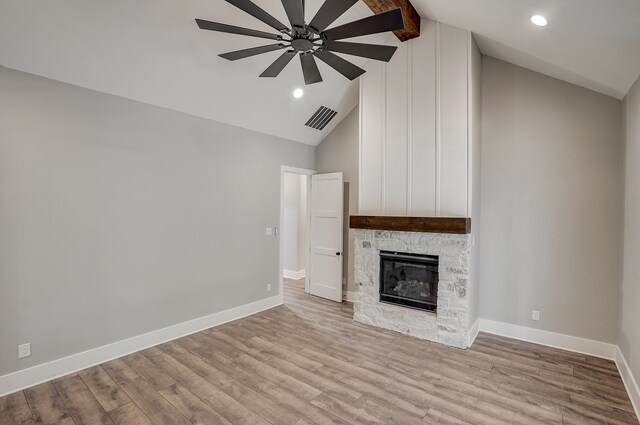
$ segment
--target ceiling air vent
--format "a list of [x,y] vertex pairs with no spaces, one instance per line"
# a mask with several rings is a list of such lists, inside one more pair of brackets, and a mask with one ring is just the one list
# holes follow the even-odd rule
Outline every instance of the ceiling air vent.
[[328,108],[321,106],[311,117],[306,123],[305,125],[318,130],[323,130],[326,126],[335,116],[337,112]]

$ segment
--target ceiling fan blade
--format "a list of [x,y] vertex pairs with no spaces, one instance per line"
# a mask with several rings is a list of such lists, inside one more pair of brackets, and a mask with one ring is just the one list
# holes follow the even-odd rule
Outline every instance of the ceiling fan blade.
[[366,72],[365,70],[338,56],[332,53],[327,51],[319,50],[314,53],[315,57],[316,56],[350,80],[354,79]]
[[259,77],[277,77],[280,73],[288,64],[292,59],[295,56],[296,52],[292,50],[288,50],[275,60]]
[[328,41],[325,47],[325,50],[335,52],[356,56],[364,57],[376,60],[388,62],[390,60],[397,49],[397,46],[391,46],[371,44],[357,43],[334,41]]
[[196,19],[197,24],[201,29],[215,31],[223,32],[241,35],[264,38],[269,39],[276,40],[280,40],[283,38],[279,35],[273,34],[261,31],[240,27],[225,24],[198,19]]
[[261,8],[255,4],[250,0],[226,0],[226,1],[270,26],[279,31],[288,31],[289,29],[287,26],[278,20]]
[[252,56],[257,55],[284,48],[284,44],[273,44],[269,45],[251,48],[220,54],[219,56],[228,60],[233,61],[240,59],[246,58]]
[[311,27],[319,33],[325,29],[339,17],[355,4],[359,0],[326,0],[313,18],[309,25]]
[[306,85],[317,83],[323,81],[313,55],[308,53],[301,53],[300,58],[304,77]]
[[396,30],[403,29],[404,25],[401,9],[399,8],[393,10],[375,15],[327,30],[324,34],[328,40],[336,40]]
[[304,0],[282,0],[282,3],[287,15],[290,22],[292,26],[297,27],[304,27]]

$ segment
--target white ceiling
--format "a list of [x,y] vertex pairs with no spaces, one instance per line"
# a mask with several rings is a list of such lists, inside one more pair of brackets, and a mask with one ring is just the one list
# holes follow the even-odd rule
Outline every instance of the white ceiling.
[[[0,65],[88,88],[314,145],[318,144],[358,102],[358,83],[349,81],[318,60],[324,83],[304,86],[299,61],[295,58],[277,79],[266,79],[257,77],[281,52],[273,52],[230,63],[217,54],[271,43],[267,40],[198,30],[194,17],[270,31],[268,26],[221,0],[0,0]],[[411,0],[422,16],[473,31],[483,53],[601,92],[619,98],[624,96],[640,72],[640,0]],[[321,132],[305,127],[304,123],[321,104],[337,110],[340,114]],[[254,0],[257,4],[283,22],[288,22],[280,0]],[[361,1],[336,21],[336,25],[371,15],[367,7]],[[539,28],[529,23],[529,16],[538,13],[549,18],[549,27]],[[323,0],[307,0],[307,20],[316,12]],[[380,43],[394,38],[390,35],[365,37],[363,41]],[[291,94],[295,87],[304,87],[305,97],[295,100]],[[366,69],[368,62],[358,58],[346,57]]]
[[[314,145],[318,144],[330,131],[358,103],[358,81],[351,82],[319,60],[318,64],[325,82],[305,87],[299,60],[295,57],[277,79],[257,78],[282,52],[277,51],[233,62],[217,57],[220,53],[274,43],[270,40],[199,30],[193,18],[199,18],[274,32],[270,27],[221,0],[19,0],[0,0],[0,65],[84,87]],[[322,105],[337,110],[336,117],[322,132],[305,126],[305,121]],[[336,21],[337,25],[373,14],[361,1]],[[254,0],[283,23],[288,21],[280,0]],[[313,16],[321,4],[322,0],[307,0],[307,17]],[[297,87],[304,87],[305,95],[300,99],[293,99],[292,92]],[[367,60],[349,57],[353,63],[366,68]],[[385,42],[383,37],[360,38],[374,42]]]
[[[423,18],[429,18],[472,31],[483,53],[620,99],[622,99],[640,73],[640,0],[411,0]],[[528,19],[537,13],[548,18],[549,25],[543,28],[534,26]]]

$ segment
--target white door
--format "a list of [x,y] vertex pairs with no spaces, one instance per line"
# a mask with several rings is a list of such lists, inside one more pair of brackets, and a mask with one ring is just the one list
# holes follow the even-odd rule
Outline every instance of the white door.
[[309,292],[314,295],[342,303],[343,225],[343,177],[341,173],[316,174],[311,177],[311,211],[310,244],[311,250],[308,265],[310,269],[308,274],[309,282]]

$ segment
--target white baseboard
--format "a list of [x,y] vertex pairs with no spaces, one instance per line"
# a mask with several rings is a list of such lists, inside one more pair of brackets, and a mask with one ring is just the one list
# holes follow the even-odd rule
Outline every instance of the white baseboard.
[[567,335],[501,322],[480,318],[480,331],[512,338],[548,346],[561,349],[611,360],[616,358],[617,345]]
[[640,418],[640,388],[632,373],[624,356],[619,347],[617,347],[615,361],[630,399],[635,411],[636,416]]
[[480,319],[477,319],[471,327],[469,331],[469,337],[467,347],[471,347],[476,338],[477,337],[480,330]]
[[181,337],[251,315],[283,304],[281,295],[272,297],[167,327],[89,350],[12,373],[0,377],[0,397],[92,366]]
[[283,277],[288,279],[297,280],[304,278],[306,275],[306,270],[302,269],[298,271],[286,270],[287,269],[283,270]]
[[349,302],[353,302],[354,300],[354,298],[355,292],[351,291],[343,291],[343,300]]

